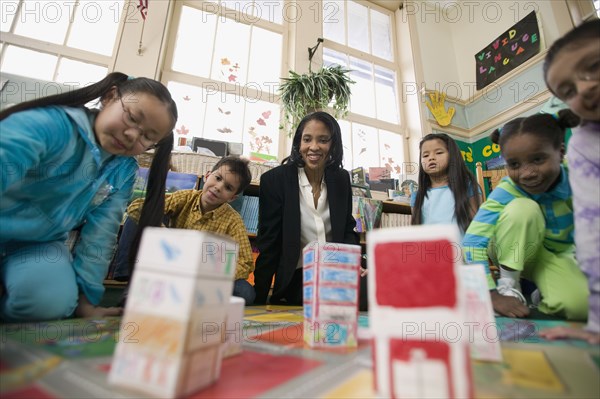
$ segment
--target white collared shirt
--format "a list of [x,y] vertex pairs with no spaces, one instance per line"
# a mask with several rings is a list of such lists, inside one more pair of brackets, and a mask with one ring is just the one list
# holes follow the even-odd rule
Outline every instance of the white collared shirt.
[[[330,215],[327,197],[327,188],[323,179],[321,183],[321,190],[316,209],[315,209],[311,184],[310,183],[303,168],[298,168],[300,210],[301,218],[300,222],[301,228],[301,250],[311,241],[327,242],[331,242],[331,224]],[[301,255],[298,262],[297,268],[303,268],[302,255]]]

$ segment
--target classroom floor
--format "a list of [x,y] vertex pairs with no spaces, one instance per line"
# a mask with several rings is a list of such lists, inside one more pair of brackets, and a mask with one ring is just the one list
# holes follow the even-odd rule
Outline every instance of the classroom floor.
[[[308,348],[303,342],[302,323],[302,307],[268,306],[245,307],[243,326],[243,353],[223,360],[220,379],[214,384],[192,395],[193,398],[246,398],[250,397],[273,398],[375,398],[368,313],[359,313],[359,340],[357,348],[332,350]],[[142,397],[139,393],[108,386],[107,377],[116,343],[119,339],[120,318],[76,319],[30,324],[6,324],[0,326],[0,395],[3,399],[76,397],[81,398],[121,398]],[[476,398],[600,398],[600,347],[573,340],[550,342],[537,337],[536,332],[543,328],[568,324],[564,321],[498,318],[496,322],[504,359],[501,363],[471,361]]]

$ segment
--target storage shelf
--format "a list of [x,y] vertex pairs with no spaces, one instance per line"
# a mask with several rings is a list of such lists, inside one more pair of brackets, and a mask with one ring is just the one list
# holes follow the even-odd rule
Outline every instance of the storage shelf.
[[383,213],[388,213],[411,214],[411,209],[410,205],[396,202],[392,201],[383,201]]

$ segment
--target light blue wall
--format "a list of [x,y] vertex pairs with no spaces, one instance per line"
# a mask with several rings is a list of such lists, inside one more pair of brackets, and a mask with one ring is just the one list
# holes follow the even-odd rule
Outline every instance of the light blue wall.
[[[546,90],[542,72],[543,60],[540,61],[499,85],[492,83],[482,90],[483,94],[471,103],[464,105],[455,103],[450,100],[446,99],[446,108],[451,106],[455,108],[455,115],[452,121],[452,126],[466,130],[470,130],[501,113],[510,109],[516,105],[525,101],[536,101],[531,99]],[[522,115],[518,116],[526,116],[539,111],[545,103],[540,103]],[[428,117],[433,120],[433,116],[427,108]]]

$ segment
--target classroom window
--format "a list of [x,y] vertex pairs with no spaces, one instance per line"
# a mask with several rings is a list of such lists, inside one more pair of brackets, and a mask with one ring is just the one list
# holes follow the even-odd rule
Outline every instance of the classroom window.
[[343,164],[345,169],[350,170],[357,167],[364,167],[368,173],[368,168],[376,166],[387,167],[390,171],[391,178],[396,178],[401,179],[406,172],[403,169],[403,156],[404,150],[402,136],[396,133],[382,129],[378,129],[364,124],[350,122],[343,120],[339,122],[342,133],[342,137],[344,152]]
[[176,130],[178,137],[177,142],[191,144],[193,137],[199,137],[243,144],[243,154],[253,159],[277,159],[279,140],[279,121],[280,109],[275,96],[281,74],[283,36],[282,15],[283,1],[242,1],[200,2],[185,1],[177,4],[174,13],[174,33],[171,39],[173,51],[167,54],[167,60],[163,75],[178,105],[179,118]]
[[123,14],[123,0],[98,1],[80,0],[71,2],[29,1],[1,1],[2,16],[0,25],[2,45],[0,71],[38,79],[54,81],[68,81],[84,84],[95,81],[106,75],[113,53],[120,21]]
[[378,8],[367,2],[345,1],[323,1],[323,34],[325,39],[323,53],[323,65],[342,65],[351,70],[350,76],[356,83],[352,85],[352,95],[349,113],[346,118],[348,122],[348,131],[343,138],[345,147],[344,164],[347,169],[360,166],[367,167],[387,166],[393,173],[400,174],[399,167],[402,163],[404,151],[402,143],[400,111],[398,97],[399,68],[395,60],[393,33],[394,28],[392,13]]
[[388,61],[393,61],[392,20],[391,14],[385,14],[377,10],[353,1],[341,1],[323,1],[323,30],[324,38],[363,52],[382,58]]

